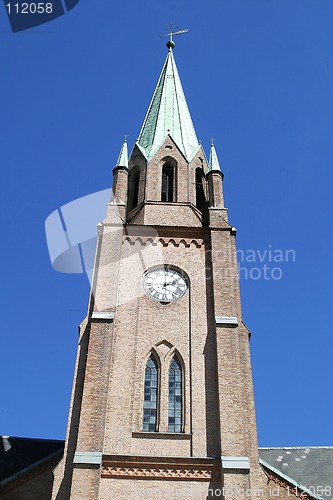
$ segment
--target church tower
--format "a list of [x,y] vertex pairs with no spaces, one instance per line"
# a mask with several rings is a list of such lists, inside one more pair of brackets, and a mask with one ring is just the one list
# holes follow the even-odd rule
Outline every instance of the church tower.
[[208,161],[194,129],[173,54],[174,44],[171,38],[166,59],[139,136],[129,157],[125,139],[114,172],[113,191],[104,222],[98,225],[98,237],[91,293],[87,317],[81,325],[64,458],[55,471],[53,500],[136,499],[172,499],[243,498],[256,498],[255,491],[266,482],[259,464],[249,346],[249,332],[242,320],[236,254],[236,230],[228,221],[228,210],[224,205],[222,183],[223,177],[213,142]]

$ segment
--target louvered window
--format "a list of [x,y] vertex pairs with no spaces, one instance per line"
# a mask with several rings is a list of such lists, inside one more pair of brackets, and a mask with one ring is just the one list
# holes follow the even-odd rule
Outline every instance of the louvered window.
[[132,206],[133,208],[137,206],[138,205],[139,191],[140,172],[136,172],[134,175],[133,184],[133,191]]
[[174,181],[173,168],[167,165],[163,167],[162,174],[162,190],[161,201],[166,202],[173,202],[174,200],[173,194],[174,188],[173,183],[174,185]]

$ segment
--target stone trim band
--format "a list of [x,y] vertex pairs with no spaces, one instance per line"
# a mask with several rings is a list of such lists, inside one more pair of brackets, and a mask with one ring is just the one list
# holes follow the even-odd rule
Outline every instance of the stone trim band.
[[92,464],[101,465],[102,461],[102,452],[80,452],[76,451],[74,456],[73,463],[76,464]]
[[223,470],[224,469],[245,470],[250,470],[250,465],[249,458],[245,456],[221,456],[221,461]]
[[113,321],[115,316],[115,313],[113,312],[100,312],[94,311],[92,314],[92,319],[99,319]]
[[237,317],[231,317],[219,316],[215,316],[215,320],[217,325],[238,325],[238,321]]

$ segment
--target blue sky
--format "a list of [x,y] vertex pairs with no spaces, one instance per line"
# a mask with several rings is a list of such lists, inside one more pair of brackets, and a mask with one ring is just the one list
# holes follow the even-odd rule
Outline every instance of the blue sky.
[[[333,131],[333,5],[331,0],[228,0],[143,2],[110,2],[81,0],[73,10],[50,23],[14,35],[10,30],[4,6],[0,5],[1,109],[0,157],[1,165],[2,288],[0,433],[6,435],[64,439],[77,343],[77,327],[86,314],[89,286],[86,276],[56,273],[50,265],[43,224],[50,213],[72,200],[111,186],[113,169],[125,133],[131,148],[138,134],[166,55],[165,41],[158,38],[171,19],[181,28],[189,28],[189,33],[178,37],[175,56],[196,131],[208,154],[210,140],[213,136],[225,178],[224,189],[231,223],[237,228],[237,249],[256,252],[256,262],[242,262],[241,287],[244,320],[252,333],[251,344],[259,442],[260,446],[333,445],[332,322],[333,281],[331,247]],[[264,252],[293,250],[296,259],[278,263],[258,258]],[[263,279],[262,265],[280,268],[282,279]]]

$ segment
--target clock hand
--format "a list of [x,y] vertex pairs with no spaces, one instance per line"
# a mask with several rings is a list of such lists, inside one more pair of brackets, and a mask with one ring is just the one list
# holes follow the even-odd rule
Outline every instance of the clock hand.
[[173,280],[172,282],[167,283],[167,285],[169,285],[173,286],[177,284],[177,280]]

